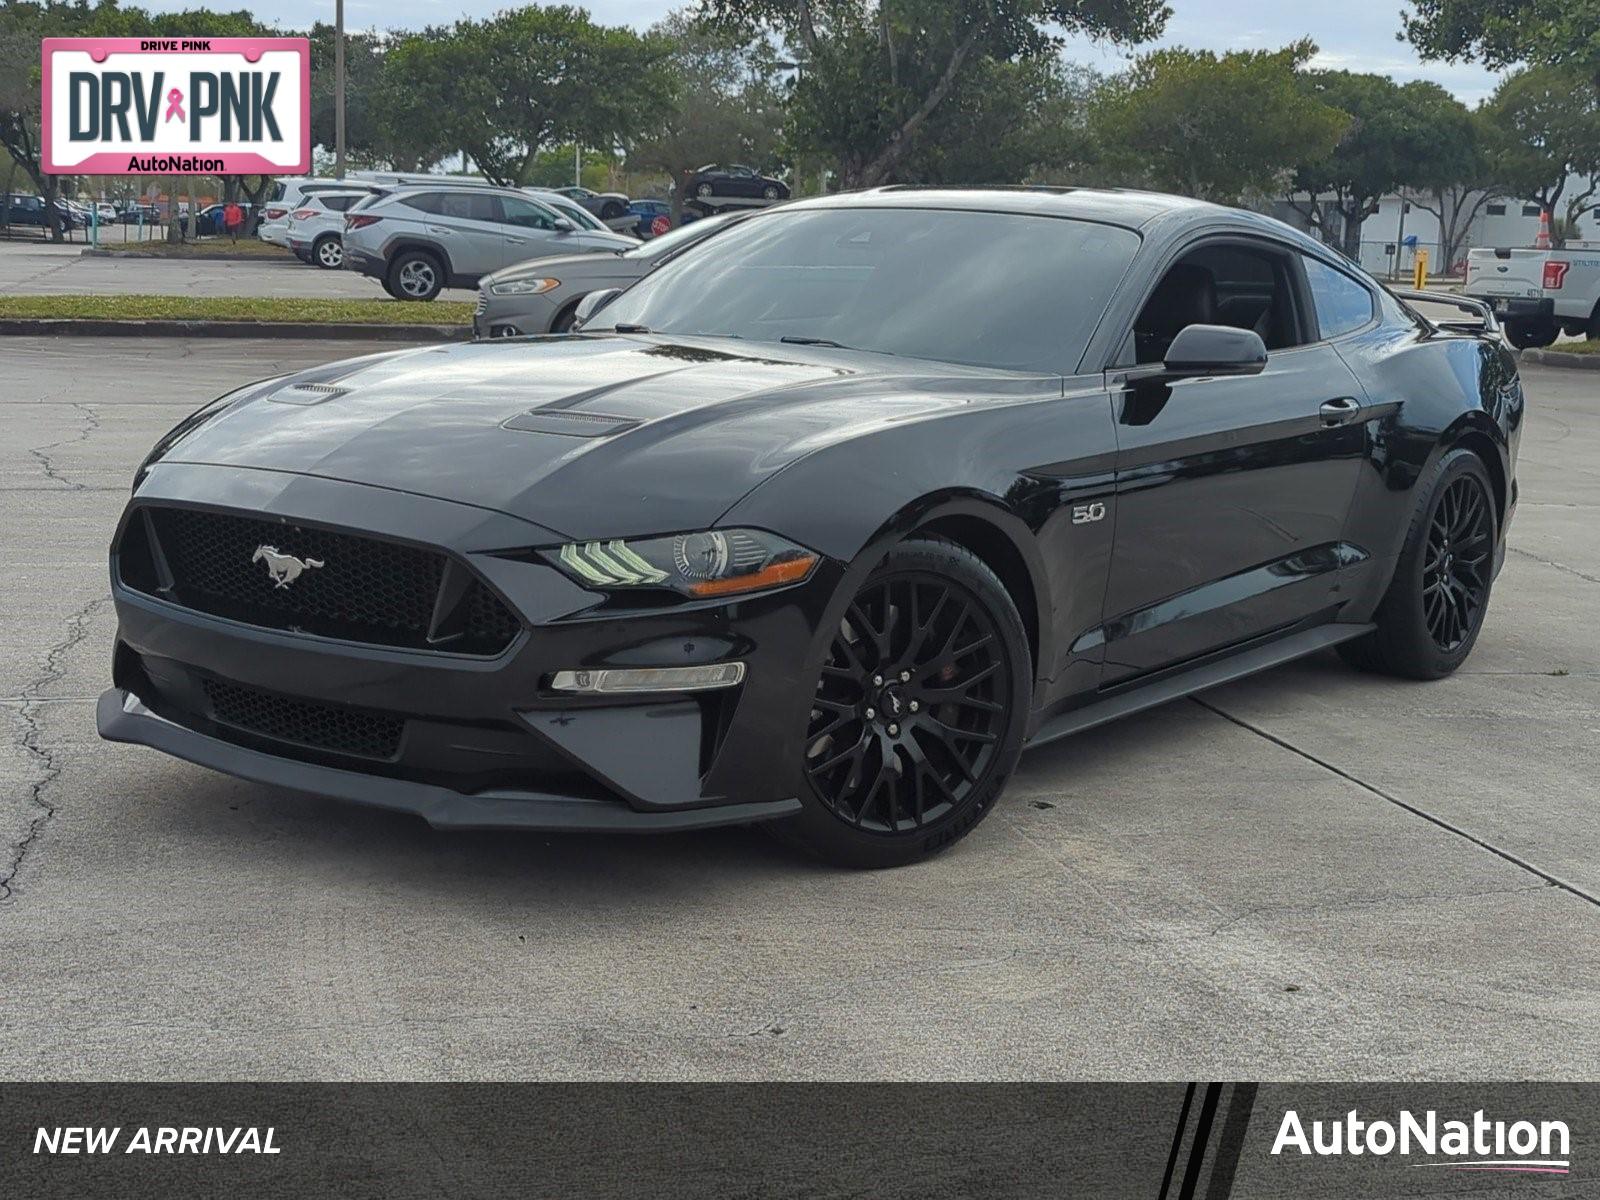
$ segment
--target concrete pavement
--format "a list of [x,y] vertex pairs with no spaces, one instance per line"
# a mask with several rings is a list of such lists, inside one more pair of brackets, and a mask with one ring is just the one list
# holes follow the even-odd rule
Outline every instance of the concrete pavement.
[[11,877],[0,911],[0,1049],[10,1078],[808,1078],[1593,1078],[1600,1069],[1600,864],[1594,856],[1600,740],[1600,377],[1530,369],[1519,517],[1482,640],[1463,672],[1423,686],[1352,674],[1330,656],[1291,666],[1031,753],[994,816],[950,854],[917,868],[868,876],[801,862],[751,830],[644,839],[434,833],[420,822],[236,781],[94,736],[93,699],[106,684],[113,627],[104,551],[138,459],[178,416],[243,380],[362,351],[353,344],[0,341],[0,576],[7,584],[0,633],[0,879]]
[[[38,241],[0,241],[0,295],[43,294],[131,294],[391,300],[377,282],[353,272],[323,270],[301,263],[285,250],[278,256],[256,260],[226,260],[84,257],[82,242],[56,245]],[[444,299],[472,299],[471,291],[446,291]]]

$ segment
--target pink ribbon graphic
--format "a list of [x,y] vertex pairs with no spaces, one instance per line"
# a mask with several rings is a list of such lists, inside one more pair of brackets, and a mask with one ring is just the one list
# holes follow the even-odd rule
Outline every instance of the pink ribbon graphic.
[[181,121],[187,120],[182,106],[183,94],[180,89],[174,88],[168,94],[169,105],[165,115],[164,122],[169,122],[175,117]]

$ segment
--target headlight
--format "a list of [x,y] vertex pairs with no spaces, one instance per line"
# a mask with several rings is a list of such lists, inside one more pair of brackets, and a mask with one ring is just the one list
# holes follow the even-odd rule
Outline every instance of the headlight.
[[515,295],[542,294],[559,286],[560,280],[552,278],[516,280],[493,284],[490,289],[494,295]]
[[557,551],[548,551],[545,556],[578,582],[593,589],[670,589],[692,597],[712,597],[761,591],[806,579],[818,560],[816,554],[775,535],[760,530],[734,529],[692,533],[634,541],[614,540],[566,544]]

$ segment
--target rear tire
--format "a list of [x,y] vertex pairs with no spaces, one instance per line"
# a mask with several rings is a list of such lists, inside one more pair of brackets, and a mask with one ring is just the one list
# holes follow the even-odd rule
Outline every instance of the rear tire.
[[444,270],[438,259],[428,251],[406,250],[395,256],[391,262],[386,277],[386,286],[392,296],[407,301],[431,301],[438,295],[444,284]]
[[802,744],[801,814],[768,827],[776,836],[831,864],[856,868],[888,868],[920,861],[948,848],[971,831],[991,810],[1015,767],[1024,740],[1032,679],[1027,634],[1015,605],[995,574],[969,550],[948,541],[913,539],[894,547],[863,584],[834,634]]
[[1376,631],[1338,647],[1341,658],[1360,669],[1420,680],[1437,680],[1455,671],[1470,654],[1480,630],[1492,589],[1498,518],[1492,485],[1482,461],[1470,450],[1455,450],[1446,454],[1437,465],[1409,527],[1391,584],[1375,615]]
[[1515,348],[1522,349],[1547,347],[1555,341],[1558,335],[1558,329],[1553,321],[1545,320],[1517,320],[1508,322],[1505,326],[1506,337]]
[[339,237],[333,234],[327,234],[317,239],[312,248],[311,259],[320,269],[337,270],[343,268],[343,256],[342,243]]

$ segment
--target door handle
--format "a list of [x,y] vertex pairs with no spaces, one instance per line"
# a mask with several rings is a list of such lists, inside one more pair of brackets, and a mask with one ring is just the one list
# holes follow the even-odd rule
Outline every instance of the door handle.
[[525,244],[526,239],[518,237],[509,237],[506,239],[509,244],[520,245]]
[[1323,426],[1332,427],[1346,424],[1354,420],[1361,414],[1362,405],[1354,397],[1340,397],[1323,402],[1319,407],[1319,415]]

